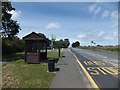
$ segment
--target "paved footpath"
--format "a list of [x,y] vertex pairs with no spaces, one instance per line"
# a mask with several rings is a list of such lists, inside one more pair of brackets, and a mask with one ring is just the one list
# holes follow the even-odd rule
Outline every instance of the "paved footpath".
[[60,59],[58,62],[59,63],[56,63],[55,67],[60,69],[61,70],[57,72],[55,77],[54,78],[50,87],[51,88],[90,88],[91,86],[89,85],[89,81],[86,79],[84,74],[83,74],[81,69],[78,65],[75,58],[72,53],[69,49],[68,49],[64,51],[64,55],[65,57]]

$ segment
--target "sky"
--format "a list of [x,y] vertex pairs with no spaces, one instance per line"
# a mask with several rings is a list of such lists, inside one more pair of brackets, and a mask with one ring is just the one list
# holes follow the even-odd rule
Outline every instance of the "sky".
[[17,10],[9,12],[13,14],[12,19],[17,20],[22,30],[19,32],[18,36],[21,38],[28,34],[32,32],[42,33],[45,34],[50,40],[52,34],[56,34],[57,38],[55,39],[58,40],[67,38],[70,40],[71,44],[76,41],[79,41],[83,47],[83,45],[91,45],[91,41],[93,41],[97,44],[95,45],[118,45],[118,3],[116,2],[12,2],[12,6],[16,8],[16,9]]

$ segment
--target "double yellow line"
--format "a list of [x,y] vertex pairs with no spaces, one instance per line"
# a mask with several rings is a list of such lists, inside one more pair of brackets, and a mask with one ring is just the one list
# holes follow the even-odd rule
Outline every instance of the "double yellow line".
[[76,59],[78,64],[79,64],[82,69],[90,82],[92,84],[93,88],[97,89],[95,90],[100,90],[96,83],[95,82],[89,74],[82,64],[78,59],[76,55],[73,53],[72,53]]

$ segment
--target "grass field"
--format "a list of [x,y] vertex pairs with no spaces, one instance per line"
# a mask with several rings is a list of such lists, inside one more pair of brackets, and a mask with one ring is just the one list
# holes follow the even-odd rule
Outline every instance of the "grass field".
[[[47,72],[48,68],[47,62],[46,64],[25,64],[23,59],[19,59],[21,60],[12,61],[4,65],[3,64],[2,71],[2,87],[5,88],[49,88],[52,80],[55,75],[55,73],[51,73]],[[55,51],[49,51],[47,57],[50,58],[58,58],[58,53]],[[24,54],[25,53],[16,53],[20,55],[14,55],[12,56],[16,56],[16,57],[21,55],[22,58]],[[61,57],[63,56],[63,52],[61,52]],[[8,56],[10,56],[9,54]]]
[[91,46],[93,47],[89,46],[81,46],[77,48],[86,49],[94,50],[101,51],[109,51],[116,52],[120,52],[120,47],[118,46]]

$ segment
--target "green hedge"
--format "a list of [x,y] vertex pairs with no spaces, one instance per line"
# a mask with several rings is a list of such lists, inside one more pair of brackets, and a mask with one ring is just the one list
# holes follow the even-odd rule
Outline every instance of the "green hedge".
[[23,52],[24,50],[24,41],[18,38],[3,38],[2,41],[2,54],[9,54],[19,52]]

